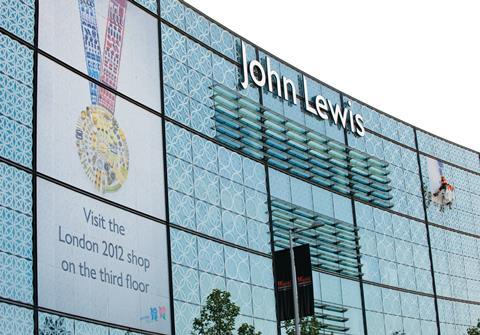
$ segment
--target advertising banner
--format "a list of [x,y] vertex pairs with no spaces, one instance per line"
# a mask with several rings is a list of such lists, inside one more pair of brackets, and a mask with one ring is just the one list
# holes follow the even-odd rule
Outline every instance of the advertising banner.
[[[158,23],[156,19],[131,3],[127,0],[70,0],[66,1],[50,0],[41,0],[39,4],[39,48],[73,67],[119,91],[153,109],[160,111],[160,69],[158,37]],[[84,89],[89,90],[88,84]]]
[[89,81],[51,61],[44,57],[39,57],[38,72],[37,163],[38,171],[59,180],[123,205],[165,220],[165,202],[162,127],[161,118],[123,99],[113,96],[115,100],[114,115],[104,106],[90,104],[91,92],[89,88]]
[[39,48],[88,76],[90,81],[42,56],[38,62],[37,127],[38,138],[37,144],[38,170],[44,174],[123,205],[165,220],[163,165],[162,123],[159,117],[118,96],[107,87],[118,91],[141,104],[160,112],[160,83],[158,33],[158,21],[127,0],[72,0],[68,1],[42,0],[39,6]]
[[[275,279],[277,286],[277,303],[279,319],[281,321],[294,319],[293,293],[292,284],[292,278],[290,254],[290,249],[276,251],[274,255],[275,259]],[[295,262],[297,277],[298,296],[300,317],[311,316],[314,314],[314,306],[313,285],[311,263],[309,244],[294,247]]]
[[166,231],[165,225],[141,217],[49,182],[39,178],[37,182],[38,298],[39,306],[80,316],[154,332],[170,334],[169,274],[168,269]]

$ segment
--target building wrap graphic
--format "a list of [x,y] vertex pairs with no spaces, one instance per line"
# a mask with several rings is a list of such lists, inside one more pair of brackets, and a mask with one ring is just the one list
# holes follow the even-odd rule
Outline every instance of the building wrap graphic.
[[[106,89],[90,82],[90,89],[91,105],[81,112],[75,132],[78,153],[85,172],[89,178],[94,184],[97,190],[103,193],[118,191],[127,178],[129,165],[129,153],[125,134],[114,117],[115,107],[115,95]],[[126,0],[111,0],[109,3],[107,25],[104,47],[103,60],[101,54],[94,1],[84,0],[79,0],[79,8],[87,71],[90,76],[115,89],[117,87],[120,63],[127,4]]]

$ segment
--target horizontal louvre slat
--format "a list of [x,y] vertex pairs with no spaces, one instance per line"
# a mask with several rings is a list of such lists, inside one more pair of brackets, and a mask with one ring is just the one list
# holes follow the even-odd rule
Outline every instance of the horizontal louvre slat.
[[[212,86],[214,92],[213,99],[216,112],[214,118],[216,122],[217,137],[221,137],[222,142],[257,158],[267,157],[270,164],[318,184],[332,189],[347,195],[352,195],[362,200],[370,202],[383,207],[392,207],[388,174],[388,163],[377,158],[348,147],[344,144],[308,129],[304,125],[288,119],[283,116],[232,90],[221,85]],[[235,142],[227,141],[225,137],[231,137]]]
[[294,242],[297,244],[310,244],[312,264],[315,267],[344,274],[344,275],[357,277],[363,275],[359,271],[359,265],[357,255],[357,242],[358,238],[356,234],[357,229],[351,224],[320,214],[316,212],[273,197],[271,201],[274,242],[277,249],[289,248],[289,230],[293,228],[298,230],[302,229],[309,228],[314,224],[319,226],[312,229],[304,230],[294,234]]

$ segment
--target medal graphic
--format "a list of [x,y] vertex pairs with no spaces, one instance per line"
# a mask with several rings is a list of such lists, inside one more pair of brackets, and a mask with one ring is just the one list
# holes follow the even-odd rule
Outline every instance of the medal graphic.
[[[90,91],[91,105],[86,107],[80,114],[75,131],[76,144],[80,161],[86,174],[97,190],[103,193],[117,191],[127,179],[129,164],[129,153],[125,135],[114,116],[115,108],[115,95],[109,91],[90,82]],[[117,88],[126,12],[127,0],[109,0],[108,15],[103,54],[103,60],[101,52],[97,26],[95,0],[79,0],[79,9],[87,71],[90,76],[115,89]]]

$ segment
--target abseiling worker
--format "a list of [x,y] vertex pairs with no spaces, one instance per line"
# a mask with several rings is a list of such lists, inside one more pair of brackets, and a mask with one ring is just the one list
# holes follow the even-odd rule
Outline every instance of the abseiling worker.
[[445,176],[441,176],[441,184],[439,188],[434,194],[434,196],[438,196],[443,190],[444,193],[447,189],[449,185],[447,179],[446,180]]
[[451,208],[454,196],[453,195],[454,187],[448,183],[447,178],[446,180],[445,176],[441,176],[441,184],[438,190],[432,195],[436,196],[441,195],[441,197],[443,205],[447,205]]

